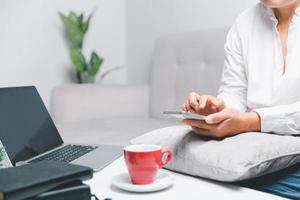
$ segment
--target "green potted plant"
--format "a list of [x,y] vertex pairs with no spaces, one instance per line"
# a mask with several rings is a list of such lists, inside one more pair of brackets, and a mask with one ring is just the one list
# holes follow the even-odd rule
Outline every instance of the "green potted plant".
[[85,35],[89,27],[90,22],[92,17],[91,13],[86,20],[83,14],[77,14],[72,11],[67,15],[62,14],[64,13],[59,12],[60,19],[61,19],[64,25],[65,32],[68,39],[70,43],[70,56],[72,61],[76,68],[77,78],[79,83],[95,83],[95,78],[100,69],[100,68],[103,63],[104,59],[102,58],[94,51],[92,53],[89,60],[86,59],[82,52],[83,44]]

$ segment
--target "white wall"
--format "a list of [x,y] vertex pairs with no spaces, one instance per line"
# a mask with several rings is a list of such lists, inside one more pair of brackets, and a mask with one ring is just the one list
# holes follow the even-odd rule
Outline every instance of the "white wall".
[[[56,85],[63,84],[71,82],[71,76],[70,71],[74,70],[69,58],[69,51],[64,37],[62,24],[57,14],[57,10],[67,13],[71,10],[88,13],[97,8],[89,30],[86,36],[85,47],[85,53],[90,54],[91,50],[95,50],[106,59],[101,71],[103,72],[112,67],[122,65],[126,65],[126,34],[125,11],[125,0],[28,0],[24,1],[16,0],[0,0],[0,87],[20,85],[36,85],[47,105],[49,105],[49,98],[51,89]],[[106,80],[110,83],[116,83],[124,81],[124,74],[120,74],[113,80]]]
[[[64,37],[62,24],[56,12],[61,11],[66,13],[70,10],[89,13],[97,7],[95,15],[85,41],[85,53],[89,54],[93,48],[106,59],[101,72],[113,67],[128,64],[128,82],[132,84],[139,83],[144,83],[148,81],[151,64],[153,45],[156,38],[162,35],[211,27],[229,25],[241,11],[259,1],[257,0],[155,0],[28,0],[24,1],[16,0],[0,0],[0,87],[19,85],[36,85],[45,101],[49,106],[49,98],[51,90],[54,86],[71,82],[71,72],[73,68],[69,58],[69,51]],[[117,84],[126,82],[126,75],[123,71],[107,78],[105,82]]]
[[127,46],[128,80],[130,84],[139,83],[144,83],[148,81],[151,64],[153,45],[156,38],[162,35],[205,28],[230,25],[240,12],[258,2],[258,0],[127,0],[126,8],[127,12]]

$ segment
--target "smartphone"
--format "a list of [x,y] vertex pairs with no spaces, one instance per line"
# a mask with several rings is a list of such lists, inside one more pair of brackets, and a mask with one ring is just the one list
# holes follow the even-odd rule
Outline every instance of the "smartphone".
[[190,112],[180,111],[164,111],[163,114],[166,115],[175,117],[181,119],[188,119],[201,120],[205,120],[205,116],[203,115],[195,114]]

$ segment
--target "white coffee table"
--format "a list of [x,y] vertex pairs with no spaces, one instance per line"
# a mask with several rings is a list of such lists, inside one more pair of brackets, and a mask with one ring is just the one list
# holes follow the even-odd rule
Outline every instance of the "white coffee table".
[[207,180],[203,179],[180,174],[179,173],[171,172],[174,176],[174,185],[167,189],[162,191],[151,193],[132,193],[124,191],[112,186],[111,183],[112,177],[119,174],[127,171],[123,156],[121,157],[101,171],[94,174],[94,178],[87,182],[90,186],[93,193],[97,195],[101,200],[105,198],[111,198],[114,200],[172,200],[199,199],[228,199],[232,200],[237,199],[237,200],[246,199],[252,200],[285,199],[280,197],[257,191],[245,188],[229,185],[231,184],[222,184]]

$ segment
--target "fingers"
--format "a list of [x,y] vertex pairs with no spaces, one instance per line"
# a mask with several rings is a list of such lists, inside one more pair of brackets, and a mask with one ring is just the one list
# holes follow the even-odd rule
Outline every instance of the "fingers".
[[197,114],[207,115],[218,112],[224,109],[225,108],[224,104],[222,100],[212,96],[208,95],[200,95],[194,92],[191,92],[188,97],[184,104],[182,106],[182,110],[186,112],[199,113]]
[[207,95],[203,95],[203,97],[202,95],[199,101],[199,105],[200,109],[204,109],[206,107],[208,99],[208,96]]
[[214,106],[211,106],[210,111],[210,113],[215,113],[219,112],[218,108]]
[[197,94],[193,92],[191,93],[190,93],[186,101],[182,105],[182,110],[186,112],[191,112],[195,113],[196,110],[199,110],[198,100],[200,96],[200,95]]
[[182,121],[183,123],[192,127],[196,127],[202,129],[210,130],[215,128],[217,126],[214,124],[208,124],[204,121],[200,120],[190,120],[186,119]]
[[199,110],[199,104],[197,96],[199,96],[199,95],[193,92],[191,93],[190,94],[188,99],[189,105],[191,108],[189,111],[195,111]]
[[188,98],[185,102],[184,104],[183,102],[182,109],[183,111],[188,112],[192,109],[190,106]]
[[187,112],[192,111],[192,106],[191,108],[189,100],[188,98],[185,104]]
[[204,109],[206,107],[210,106],[212,110],[213,109],[217,109],[215,110],[220,111],[224,109],[225,107],[223,100],[217,98],[209,95],[202,95],[199,103],[200,107],[200,109]]
[[214,97],[210,99],[212,105],[219,111],[223,110],[225,107],[223,100],[222,100]]
[[182,111],[188,112],[186,105],[186,103],[183,103],[182,106]]
[[223,102],[218,100],[218,99],[212,96],[208,95],[202,95],[200,99],[199,106],[199,108],[198,113],[203,115],[207,115],[221,111],[223,108],[224,110]]
[[223,110],[221,111],[207,116],[205,120],[207,124],[217,124],[231,117],[229,112],[227,110]]

